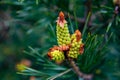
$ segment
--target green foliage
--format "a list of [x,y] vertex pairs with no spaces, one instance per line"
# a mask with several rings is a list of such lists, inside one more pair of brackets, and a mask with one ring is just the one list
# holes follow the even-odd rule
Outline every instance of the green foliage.
[[36,70],[28,68],[25,70],[21,72],[18,73],[21,74],[26,75],[30,75],[39,76],[40,74],[40,79],[45,80],[45,79],[49,79],[49,80],[54,77],[58,75],[59,74],[61,74],[65,71],[70,72],[71,70],[72,69],[68,69],[67,66],[63,65],[65,66],[62,66],[58,65],[51,61],[49,59],[46,55],[44,56],[34,49],[30,47],[29,46],[30,52],[26,52],[26,50],[25,53],[28,53],[26,54],[30,55],[35,58],[35,60],[36,64],[34,65],[38,65],[38,70]]
[[[109,55],[107,50],[106,47],[107,43],[104,40],[104,35],[102,36],[88,34],[88,35],[84,41],[85,41],[85,50],[82,56],[79,56],[78,61],[77,59],[77,64],[82,72],[86,73],[87,74],[91,74],[98,75],[102,78],[105,78],[100,76],[102,75],[106,76],[108,75],[103,73],[104,69],[106,69],[112,65],[108,65],[111,61],[111,59],[109,59]],[[63,63],[65,64],[59,65],[58,65],[51,61],[45,56],[40,55],[36,50],[30,47],[29,47],[31,51],[29,52],[24,52],[27,53],[29,55],[33,56],[37,60],[37,64],[35,64],[40,66],[38,70],[39,72],[40,70],[41,74],[39,73],[33,74],[37,76],[40,75],[41,75],[43,76],[39,78],[43,80],[46,79],[51,80],[53,78],[57,78],[59,79],[58,80],[63,78],[66,79],[72,78],[71,74],[72,75],[76,75],[75,74],[72,70],[72,74],[71,72],[70,65],[66,65],[69,63],[65,62]],[[33,72],[29,70],[29,69],[28,67],[28,72],[26,72],[26,70],[19,74],[28,75],[32,75],[31,72]],[[114,68],[115,68],[113,65],[113,70],[110,70],[113,72],[109,72],[109,74],[114,72]],[[93,77],[96,78],[96,77],[97,76]],[[61,78],[58,78],[59,76]],[[68,76],[70,77],[65,77]],[[49,74],[50,73],[52,74]],[[45,78],[42,78],[43,77]]]
[[[19,74],[29,75],[31,76],[36,75],[36,78],[45,80],[47,77],[47,79],[56,78],[56,80],[67,80],[65,79],[73,80],[77,80],[78,78],[77,76],[71,68],[66,62],[61,65],[58,65],[51,61],[50,61],[46,55],[48,51],[49,48],[57,44],[55,21],[57,18],[58,13],[61,11],[65,12],[65,15],[68,22],[69,29],[71,34],[77,29],[78,29],[83,33],[84,33],[83,37],[83,41],[85,44],[85,51],[82,56],[79,56],[79,58],[76,62],[82,72],[89,74],[90,73],[94,74],[94,79],[97,80],[119,80],[120,78],[120,53],[119,55],[120,49],[120,39],[119,41],[120,33],[119,35],[120,29],[120,16],[119,14],[115,16],[114,17],[114,12],[115,6],[112,2],[112,0],[91,0],[92,2],[91,7],[89,6],[91,9],[92,16],[90,15],[91,20],[89,23],[89,18],[87,18],[88,14],[87,13],[88,8],[86,4],[87,0],[0,0],[0,74],[1,80],[29,80],[28,77],[16,74],[15,67],[16,63],[20,61],[23,58],[27,58],[31,60],[32,64],[31,68],[27,68],[27,70]],[[29,55],[25,55],[23,52],[27,53]],[[110,41],[106,44],[104,44],[108,41]],[[28,46],[32,46],[30,47],[28,49]],[[28,56],[31,55],[32,57]]]

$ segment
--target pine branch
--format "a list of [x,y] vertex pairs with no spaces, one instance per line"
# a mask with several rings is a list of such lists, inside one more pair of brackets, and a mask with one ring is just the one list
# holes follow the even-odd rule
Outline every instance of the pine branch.
[[76,64],[73,59],[69,58],[68,61],[69,59],[70,64],[77,75],[81,78],[86,79],[84,80],[88,79],[86,80],[92,80],[93,76],[93,74],[85,74],[81,72],[79,68]]

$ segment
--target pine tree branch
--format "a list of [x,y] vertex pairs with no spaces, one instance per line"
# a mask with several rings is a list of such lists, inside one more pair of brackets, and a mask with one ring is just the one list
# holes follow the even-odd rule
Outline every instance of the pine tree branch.
[[84,80],[88,79],[86,80],[92,80],[93,75],[91,74],[85,74],[81,72],[79,68],[76,64],[73,59],[69,58],[68,60],[69,60],[71,66],[75,72],[79,77],[84,79]]

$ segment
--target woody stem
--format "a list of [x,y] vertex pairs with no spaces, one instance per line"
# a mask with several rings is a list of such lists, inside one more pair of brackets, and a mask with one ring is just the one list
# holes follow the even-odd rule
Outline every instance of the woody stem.
[[93,75],[91,74],[85,74],[81,72],[79,68],[76,64],[73,59],[69,58],[68,61],[69,59],[70,64],[74,71],[79,77],[84,79],[85,80],[92,80]]

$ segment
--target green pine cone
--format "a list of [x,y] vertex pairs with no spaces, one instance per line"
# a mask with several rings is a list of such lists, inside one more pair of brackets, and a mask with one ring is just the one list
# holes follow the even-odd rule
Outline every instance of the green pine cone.
[[70,49],[68,53],[68,57],[75,58],[77,58],[80,53],[79,54],[80,46],[82,43],[82,39],[81,39],[77,42],[75,34],[74,33],[71,37],[72,41]]
[[64,27],[59,27],[61,26],[57,25],[57,30],[56,31],[57,35],[57,39],[58,45],[66,45],[70,44],[71,41],[69,32],[67,24],[64,24]]
[[65,58],[64,53],[58,50],[55,50],[50,53],[51,54],[51,58],[52,60],[62,62]]

